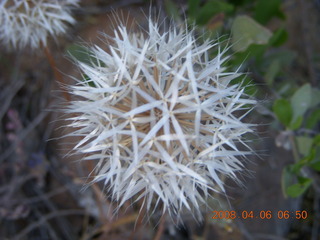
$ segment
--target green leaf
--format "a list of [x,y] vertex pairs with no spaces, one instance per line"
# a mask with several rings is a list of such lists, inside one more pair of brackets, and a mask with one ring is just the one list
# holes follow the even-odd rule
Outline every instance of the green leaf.
[[312,88],[312,95],[311,97],[312,99],[310,107],[312,108],[317,106],[320,102],[320,97],[319,99],[320,94],[320,90],[316,88]]
[[303,155],[303,156],[307,156],[309,153],[313,144],[313,138],[301,136],[297,137],[295,137],[295,141],[296,140],[299,153]]
[[316,161],[318,162],[313,163],[309,166],[312,166],[310,167],[317,171],[320,171],[320,161]]
[[306,124],[306,128],[307,128],[311,129],[315,127],[316,125],[320,120],[320,109],[315,109],[317,110],[313,111],[309,118],[307,120]]
[[220,0],[211,0],[202,6],[197,15],[196,22],[200,25],[204,25],[214,16],[219,13],[229,13],[233,12],[234,8],[235,7],[231,4],[224,2]]
[[311,104],[311,98],[312,92],[311,85],[309,84],[305,84],[297,90],[294,94],[291,99],[291,105],[293,109],[293,121],[295,121],[296,120],[298,116],[303,116],[303,115],[309,108]]
[[282,172],[281,181],[282,190],[285,197],[286,196],[287,198],[287,194],[286,189],[295,182],[296,178],[296,174],[292,172],[292,167],[290,166],[286,166],[283,170]]
[[236,17],[233,23],[232,28],[232,41],[233,45],[232,46],[233,50],[238,51],[244,51],[252,44],[267,44],[272,35],[271,31],[264,27],[248,16],[242,15],[244,16],[240,16]]
[[279,99],[275,101],[273,107],[273,111],[276,115],[278,119],[283,125],[288,126],[291,121],[292,117],[292,109],[290,104],[289,101],[288,101],[284,99]]
[[310,162],[310,167],[317,171],[320,171],[320,159],[316,161],[315,161],[311,163]]
[[196,18],[196,16],[199,10],[200,0],[188,0],[188,16],[193,22]]
[[284,18],[284,14],[281,12],[280,8],[281,4],[281,0],[258,0],[256,4],[255,10],[254,13],[254,18],[259,22],[263,24],[266,24],[272,17],[277,16],[283,18]]
[[307,165],[309,165],[309,166],[313,163],[316,156],[316,152],[315,149],[311,149],[311,150],[308,155],[304,157],[299,161],[297,163],[290,165],[290,171],[295,174],[298,175],[300,171],[301,168]]
[[264,59],[263,57],[265,52],[267,48],[267,45],[263,45],[251,44],[245,51],[241,52],[235,52],[233,56],[232,61],[230,64],[233,66],[239,66],[248,62],[248,57],[253,58],[255,58],[256,61],[261,61],[259,60]]
[[276,30],[273,35],[270,39],[269,41],[269,45],[276,47],[278,47],[282,45],[286,42],[288,38],[288,34],[286,30],[283,28],[279,28],[281,29]]
[[173,19],[178,20],[180,16],[178,7],[176,5],[173,1],[169,0],[165,0],[164,3],[164,4],[166,11],[167,12],[169,16],[173,17]]
[[313,139],[313,144],[316,146],[320,146],[320,134],[316,135]]
[[301,125],[303,121],[303,117],[302,116],[298,116],[300,117],[297,117],[297,119],[291,121],[289,127],[291,130],[295,130],[299,128]]
[[273,62],[271,61],[277,60],[281,63],[281,67],[291,66],[293,61],[296,57],[296,53],[292,51],[283,49],[276,49],[278,50],[270,53],[264,58],[264,61],[269,62]]
[[320,171],[320,149],[319,138],[318,140],[319,134],[318,136],[314,138],[314,145],[311,151],[310,156],[310,160],[309,166],[315,170]]
[[274,59],[276,60],[272,61],[267,70],[265,74],[265,79],[268,85],[271,86],[273,83],[275,78],[278,74],[281,69],[280,61],[278,59]]
[[296,55],[294,52],[287,50],[279,50],[272,52],[265,55],[262,60],[260,69],[266,69],[265,74],[265,79],[268,85],[272,86],[276,77],[283,74],[283,68],[284,70],[287,66],[291,66],[292,63]]
[[93,87],[97,87],[97,85],[93,82],[95,81],[92,81],[90,77],[87,75],[83,73],[82,75],[82,79],[81,80],[89,86]]
[[286,188],[286,194],[291,197],[295,198],[300,196],[301,195],[308,189],[312,182],[312,180],[308,178],[300,177],[299,178],[299,183],[294,184]]
[[101,66],[105,66],[105,64],[97,59],[94,55],[90,49],[80,45],[74,44],[72,44],[68,46],[66,50],[69,55],[76,60],[86,64],[90,66],[98,65],[98,61]]
[[251,79],[247,78],[243,78],[239,77],[241,78],[237,78],[233,80],[232,79],[232,84],[241,84],[242,87],[244,87],[244,93],[249,95],[253,96],[257,93],[258,89],[256,85],[252,83]]
[[298,162],[289,166],[290,168],[290,170],[293,174],[298,175],[302,167],[306,165],[306,161],[307,160],[303,159]]

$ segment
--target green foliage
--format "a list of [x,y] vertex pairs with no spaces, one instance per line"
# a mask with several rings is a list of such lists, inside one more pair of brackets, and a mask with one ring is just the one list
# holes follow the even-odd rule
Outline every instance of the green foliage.
[[283,170],[282,181],[282,186],[285,196],[297,197],[303,194],[310,186],[313,180],[302,176],[302,172],[301,172],[303,168],[308,167],[312,168],[313,170],[320,171],[320,135],[318,135],[313,138],[302,136],[294,137],[297,144],[298,152],[304,157],[295,163],[288,166]]
[[310,108],[314,108],[318,106],[320,103],[320,97],[319,99],[320,94],[320,90],[317,88],[312,88],[311,93],[311,101]]
[[271,31],[258,23],[254,20],[248,16],[237,16],[234,21],[232,27],[232,41],[233,45],[232,46],[233,50],[240,52],[242,52],[246,50],[251,44],[255,44],[262,45],[267,44],[272,35]]
[[267,48],[267,46],[265,45],[251,44],[245,51],[241,52],[235,52],[234,55],[233,59],[231,61],[232,65],[237,66],[244,64],[248,61],[249,57],[252,60],[259,61],[263,56]]
[[302,177],[298,177],[298,183],[292,185],[287,187],[286,190],[286,194],[289,196],[294,198],[299,196],[303,194],[309,187],[311,185],[312,181],[311,179]]
[[294,106],[293,109],[293,120],[296,120],[299,116],[303,116],[306,111],[308,110],[311,105],[311,85],[309,84],[305,84],[297,90],[291,98],[291,105]]
[[[320,172],[320,135],[313,137],[306,135],[297,135],[292,137],[294,138],[292,148],[297,151],[295,152],[296,163],[288,166],[284,169],[282,179],[282,185],[285,196],[296,197],[301,195],[311,186],[312,180],[303,176],[302,171],[303,168],[308,167]],[[295,91],[290,98],[290,101],[283,99],[279,99],[274,102],[273,111],[277,117],[277,118],[287,129],[294,130],[304,127],[303,124],[305,122],[306,127],[312,128],[319,122],[320,116],[320,109],[314,109],[307,121],[304,121],[306,119],[305,114],[314,107],[316,107],[318,103],[315,105],[312,100],[314,95],[310,84],[304,84]]]
[[308,118],[307,120],[306,127],[309,129],[311,129],[315,127],[318,122],[319,124],[320,118],[320,109],[315,109],[312,113]]
[[278,47],[282,45],[286,42],[288,38],[288,34],[287,32],[284,28],[281,28],[277,29],[269,40],[269,45],[274,47]]
[[317,171],[320,171],[320,142],[319,144],[320,135],[319,135],[314,138],[314,140],[313,145],[308,156],[306,157],[309,157],[310,161],[308,162],[308,166],[309,166],[313,169]]
[[277,17],[284,18],[284,14],[282,12],[280,8],[281,6],[281,0],[257,0],[256,3],[256,5],[254,11],[254,19],[259,22],[259,23],[264,24],[268,23],[272,18],[276,16]]
[[281,70],[281,61],[279,59],[275,59],[271,61],[271,62],[267,68],[267,70],[264,76],[267,84],[270,86],[272,85],[275,79]]
[[303,136],[298,136],[295,138],[297,143],[298,151],[302,156],[307,156],[309,153],[313,144],[313,139],[309,137]]
[[[100,65],[101,67],[105,66],[105,63],[97,59],[90,50],[90,49],[80,45],[74,44],[70,45],[69,45],[66,50],[70,57],[77,61],[81,62],[90,66],[95,66]],[[82,80],[88,84],[90,86],[95,87],[95,85],[91,80],[86,74],[82,74]]]
[[179,19],[179,15],[180,16],[178,7],[175,5],[173,1],[169,0],[165,0],[164,2],[165,8],[169,16],[173,17],[174,20]]
[[202,5],[200,0],[188,0],[188,18],[189,22],[202,26],[209,23],[211,19],[212,21],[218,14],[222,14],[222,18],[226,15],[233,13],[235,8],[234,5],[222,0],[213,0],[205,1]]
[[[215,37],[224,33],[231,39],[225,43],[234,51],[228,62],[229,67],[238,70],[238,66],[253,74],[254,80],[258,80],[261,85],[268,87],[275,97],[270,107],[276,122],[281,124],[274,124],[279,132],[287,131],[292,152],[295,157],[295,163],[287,166],[283,169],[282,182],[284,196],[295,197],[301,196],[312,184],[312,179],[307,178],[303,173],[303,168],[309,168],[315,171],[320,171],[320,135],[314,136],[320,126],[320,111],[319,107],[320,101],[320,89],[311,86],[308,80],[290,73],[294,62],[298,63],[297,53],[284,45],[288,39],[288,34],[286,30],[284,20],[286,16],[282,10],[284,1],[278,0],[209,0],[205,1],[195,0],[188,0],[188,7],[187,16],[190,23],[195,23],[203,30],[205,36]],[[267,95],[256,86],[252,87],[252,82],[248,78],[242,84],[249,86],[247,94],[263,98]],[[272,32],[268,24],[272,21],[274,21]],[[212,29],[212,23],[220,26]],[[274,29],[277,23],[278,28]]]
[[282,176],[282,186],[283,192],[286,197],[292,197],[294,198],[299,196],[303,194],[310,186],[312,182],[312,180],[308,178],[303,177],[298,174],[299,170],[302,167],[300,166],[295,165],[291,165],[284,168]]
[[[287,99],[279,99],[274,102],[272,110],[276,114],[277,118],[283,125],[289,129],[294,130],[298,129],[302,125],[304,116],[307,111],[311,108],[312,104],[312,90],[310,84],[305,84],[295,91],[290,99],[290,103]],[[320,117],[320,111],[316,110],[310,117],[307,122],[307,126],[311,127],[316,124]]]
[[273,110],[276,115],[278,119],[283,125],[288,126],[289,126],[290,123],[292,119],[293,113],[293,111],[289,102],[285,99],[279,99],[275,101],[273,106]]
[[189,19],[195,20],[200,7],[200,0],[188,0],[188,15]]
[[[285,69],[291,65],[294,60],[296,56],[296,54],[291,51],[282,49],[275,52],[268,54],[268,56],[263,56],[263,60],[259,60],[262,62],[261,67],[267,70],[264,73],[264,77],[266,82],[268,86],[273,87],[274,87],[275,79],[283,74],[283,69]],[[269,40],[269,45],[271,44]]]
[[72,58],[88,65],[91,66],[100,64],[101,66],[105,66],[105,64],[104,63],[100,61],[98,62],[97,58],[93,56],[92,52],[87,48],[83,46],[75,44],[72,44],[67,47],[66,51]]
[[220,13],[228,14],[233,12],[234,8],[234,6],[233,5],[223,1],[219,0],[211,0],[207,2],[199,9],[199,11],[197,17],[195,18],[197,24],[202,25],[206,24],[207,22],[217,14]]
[[[310,167],[317,171],[320,171],[320,135],[316,135],[312,140],[312,145],[307,147],[309,150],[305,158],[304,158],[300,161],[304,160],[305,165]],[[307,152],[307,149],[303,149]]]
[[303,121],[303,116],[299,116],[295,119],[292,119],[291,123],[290,121],[290,125],[289,128],[292,130],[298,130],[296,129],[300,128],[301,125]]

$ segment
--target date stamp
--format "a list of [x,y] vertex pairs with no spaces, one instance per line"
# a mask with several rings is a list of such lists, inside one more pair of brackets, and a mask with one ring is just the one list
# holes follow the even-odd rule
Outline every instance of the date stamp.
[[254,211],[248,211],[244,210],[239,212],[235,211],[212,211],[212,219],[241,219],[245,220],[250,219],[270,219],[274,218],[287,220],[285,219],[301,219],[303,220],[308,218],[308,213],[306,210],[298,211],[292,211],[284,210],[286,211],[281,210],[275,211],[268,210]]

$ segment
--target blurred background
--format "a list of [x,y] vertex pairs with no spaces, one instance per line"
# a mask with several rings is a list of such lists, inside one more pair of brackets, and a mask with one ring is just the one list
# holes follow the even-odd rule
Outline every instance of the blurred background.
[[[48,39],[48,52],[38,49],[8,50],[5,45],[0,47],[0,239],[79,239],[83,240],[96,239],[190,239],[194,240],[217,239],[259,239],[263,240],[298,239],[320,239],[320,139],[319,131],[320,111],[320,92],[319,88],[320,68],[320,1],[316,0],[166,0],[162,1],[134,0],[81,0],[80,7],[72,10],[77,23],[69,27],[66,34],[53,39]],[[245,81],[247,93],[259,100],[259,104],[246,121],[258,123],[257,136],[252,137],[251,147],[258,152],[245,163],[249,174],[239,176],[245,185],[241,187],[226,179],[228,197],[221,195],[214,196],[218,199],[208,203],[214,210],[222,212],[220,216],[207,209],[203,209],[204,223],[198,223],[188,214],[183,215],[184,224],[175,227],[169,219],[160,221],[161,213],[156,211],[148,220],[139,215],[139,206],[132,206],[130,202],[113,217],[113,211],[118,206],[103,194],[103,187],[97,184],[84,189],[87,174],[93,169],[93,163],[78,163],[82,156],[74,155],[70,151],[78,139],[62,137],[67,133],[63,113],[59,110],[66,106],[68,97],[63,92],[63,85],[75,83],[73,77],[80,79],[80,75],[70,56],[84,62],[89,61],[89,57],[84,46],[93,44],[104,45],[100,33],[113,34],[115,14],[126,21],[134,30],[136,26],[147,26],[147,16],[150,12],[161,20],[172,19],[179,25],[185,21],[196,26],[196,32],[201,42],[208,38],[218,39],[222,46],[230,47],[229,53],[231,57],[226,66],[233,71],[239,69],[247,75]],[[226,214],[234,210],[241,218],[227,219]],[[242,213],[251,212],[258,218],[245,217]]]

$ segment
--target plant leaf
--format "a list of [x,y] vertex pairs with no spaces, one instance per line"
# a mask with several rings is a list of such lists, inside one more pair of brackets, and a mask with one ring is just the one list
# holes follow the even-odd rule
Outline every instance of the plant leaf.
[[248,16],[242,15],[244,16],[240,16],[236,17],[233,23],[232,28],[232,40],[233,44],[232,46],[233,50],[241,52],[241,51],[245,51],[251,44],[267,44],[272,35],[271,31],[258,23],[254,20]]
[[265,79],[268,85],[271,86],[272,86],[273,83],[275,78],[278,74],[281,69],[281,65],[279,60],[278,59],[274,59],[270,64],[267,70],[265,75]]
[[301,195],[308,189],[312,182],[312,180],[308,178],[299,177],[299,183],[294,184],[288,187],[287,186],[286,193],[287,195],[294,198],[299,197]]
[[279,28],[281,29],[277,29],[274,33],[272,37],[271,37],[269,41],[269,45],[276,47],[278,47],[285,43],[286,42],[288,38],[288,34],[286,30],[283,28]]
[[309,137],[299,136],[300,137],[295,137],[295,139],[297,143],[299,153],[303,155],[303,156],[307,156],[309,153],[311,149],[313,143],[313,139]]
[[290,127],[288,127],[292,130],[295,130],[299,128],[301,125],[303,121],[303,117],[302,116],[298,116],[297,119],[291,121],[290,123]]
[[318,110],[315,110],[307,120],[306,127],[310,129],[314,128],[316,124],[320,121],[320,109],[316,109]]
[[304,113],[308,110],[311,105],[311,98],[312,92],[311,85],[309,84],[305,84],[297,90],[291,98],[291,105],[293,109],[293,116],[292,121],[295,121],[299,116],[303,116]]
[[311,97],[312,99],[310,108],[311,107],[316,107],[320,102],[320,97],[319,99],[320,94],[320,90],[316,88],[312,88],[312,93]]
[[258,0],[256,4],[254,15],[254,18],[259,22],[263,24],[266,24],[272,17],[277,16],[283,18],[284,18],[284,15],[280,9],[281,4],[281,0]]
[[286,189],[287,191],[288,186],[292,185],[293,184],[295,179],[296,179],[296,174],[293,173],[292,170],[291,166],[286,166],[283,170],[282,172],[281,181],[282,190],[285,197],[289,196],[288,195]]
[[275,101],[273,107],[273,111],[276,115],[278,119],[283,125],[288,126],[291,121],[293,113],[290,103],[287,100],[283,99],[279,99]]
[[234,10],[234,6],[231,4],[227,3],[223,1],[217,0],[213,0],[209,1],[201,7],[197,15],[197,16],[196,20],[197,24],[202,25],[206,24],[212,17],[219,13],[230,13]]

